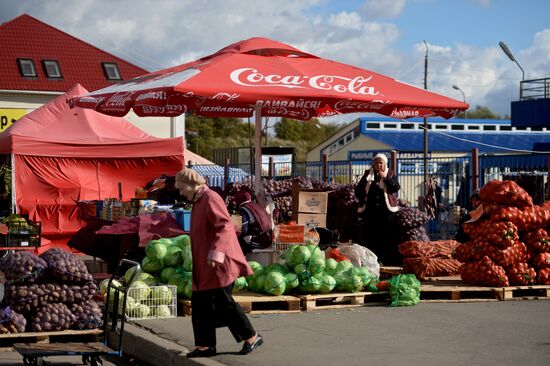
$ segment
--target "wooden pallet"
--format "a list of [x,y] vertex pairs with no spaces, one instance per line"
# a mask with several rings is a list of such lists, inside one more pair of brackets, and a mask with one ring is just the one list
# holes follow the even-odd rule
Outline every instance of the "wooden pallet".
[[499,288],[475,286],[457,285],[429,285],[421,284],[420,298],[421,302],[472,302],[495,301],[500,301],[499,297],[501,292]]
[[500,300],[518,300],[539,299],[550,300],[550,285],[532,285],[530,286],[512,286],[508,287],[500,288],[501,292],[497,292]]
[[310,311],[326,309],[336,309],[375,305],[387,305],[389,302],[389,293],[385,291],[379,292],[368,292],[346,293],[336,293],[307,295],[300,295],[299,297],[302,303],[302,310],[306,311]]
[[429,277],[422,281],[421,290],[421,301],[426,302],[462,302],[485,301],[517,300],[536,299],[550,299],[550,285],[544,285],[521,286],[499,287],[487,287],[464,284],[459,276],[450,276],[446,277]]
[[92,329],[90,330],[69,330],[45,332],[30,332],[7,334],[0,334],[0,352],[5,351],[13,351],[13,343],[43,343],[66,342],[74,342],[95,341],[99,335],[104,332],[100,329]]
[[[286,295],[275,296],[244,291],[240,291],[233,294],[234,300],[241,305],[245,313],[254,314],[293,313],[300,312],[300,301],[299,297]],[[178,301],[181,306],[181,312],[178,314],[188,315],[192,315],[191,300],[180,300]]]
[[402,267],[394,266],[383,266],[381,267],[380,268],[380,276],[379,276],[381,280],[386,279],[388,279],[396,275],[401,274],[403,273],[403,269]]

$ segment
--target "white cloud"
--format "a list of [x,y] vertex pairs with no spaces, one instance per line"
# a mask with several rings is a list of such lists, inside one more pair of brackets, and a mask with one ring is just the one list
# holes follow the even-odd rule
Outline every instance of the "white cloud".
[[[407,4],[406,0],[369,1],[360,9],[349,9],[323,13],[316,10],[327,2],[322,0],[254,0],[220,0],[214,1],[172,0],[147,1],[137,0],[81,0],[76,6],[73,1],[63,0],[42,1],[30,0],[16,2],[0,0],[0,14],[15,17],[22,11],[96,46],[152,71],[190,61],[208,55],[229,44],[244,39],[259,36],[276,39],[318,56],[364,68],[390,76],[423,88],[425,47],[423,43],[414,44],[409,54],[398,50],[395,45],[404,29],[391,22],[373,21],[369,16],[389,19],[403,12]],[[451,86],[457,84],[464,92],[467,100],[472,106],[483,105],[500,114],[510,114],[510,101],[517,99],[521,72],[497,47],[479,48],[460,43],[444,44],[429,44],[428,89],[460,100],[463,96]],[[514,50],[519,63],[525,68],[527,78],[547,77],[550,69],[550,28],[535,34],[529,48]],[[489,1],[477,1],[481,4],[490,5]],[[370,9],[366,17],[364,9]]]
[[337,27],[353,29],[354,30],[359,30],[361,27],[361,20],[360,15],[354,12],[350,13],[346,12],[341,12],[337,14],[331,14],[328,22],[329,24]]
[[382,18],[391,19],[396,18],[402,13],[404,9],[406,4],[406,0],[367,0],[362,7],[362,11],[366,18],[371,19],[378,19]]

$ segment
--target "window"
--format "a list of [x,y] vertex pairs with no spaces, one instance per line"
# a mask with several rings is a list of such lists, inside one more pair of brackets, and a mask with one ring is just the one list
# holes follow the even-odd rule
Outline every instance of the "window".
[[366,127],[369,128],[376,128],[376,129],[380,128],[380,123],[374,123],[370,122],[366,124]]
[[62,78],[61,72],[57,61],[55,60],[42,60],[42,62],[43,68],[45,73],[48,78],[54,78],[58,79]]
[[119,66],[115,63],[102,63],[103,69],[107,80],[122,80],[118,67]]
[[397,125],[395,124],[390,124],[386,123],[385,125],[384,123],[384,127],[388,129],[391,128],[396,129],[397,127]]
[[451,126],[451,130],[464,130],[464,125],[460,125],[452,124]]
[[503,131],[512,131],[512,126],[500,126],[500,130]]
[[401,129],[414,129],[414,124],[403,123],[402,125],[401,123]]
[[466,127],[469,129],[467,130],[479,130],[480,128],[480,126],[476,125],[470,125]]
[[19,70],[22,76],[25,77],[37,77],[36,71],[33,60],[31,59],[17,59]]
[[490,131],[496,131],[496,126],[494,125],[485,125],[484,127],[483,125],[483,130]]
[[445,130],[447,129],[447,125],[436,124],[435,126],[434,124],[435,128],[436,129],[441,130]]

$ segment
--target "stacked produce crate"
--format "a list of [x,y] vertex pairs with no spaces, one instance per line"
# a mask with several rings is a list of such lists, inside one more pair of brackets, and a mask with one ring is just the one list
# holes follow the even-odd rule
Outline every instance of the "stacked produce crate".
[[300,225],[320,227],[326,227],[328,200],[329,191],[309,190],[300,189],[299,184],[294,181],[292,189],[293,219]]

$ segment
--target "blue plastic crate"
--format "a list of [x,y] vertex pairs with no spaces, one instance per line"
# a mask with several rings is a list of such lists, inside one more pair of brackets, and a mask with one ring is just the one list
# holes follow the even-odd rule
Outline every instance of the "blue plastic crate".
[[175,219],[178,223],[181,229],[186,232],[190,231],[190,222],[191,210],[179,209],[175,210],[174,211],[175,215]]

